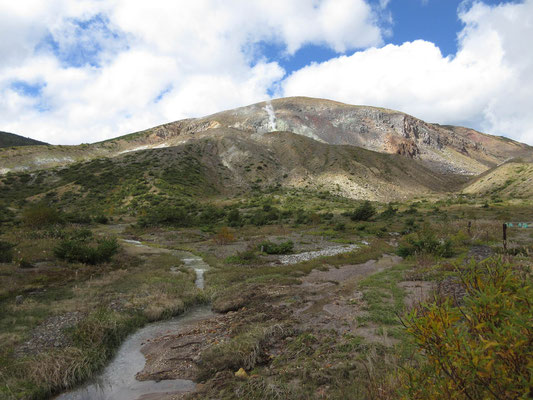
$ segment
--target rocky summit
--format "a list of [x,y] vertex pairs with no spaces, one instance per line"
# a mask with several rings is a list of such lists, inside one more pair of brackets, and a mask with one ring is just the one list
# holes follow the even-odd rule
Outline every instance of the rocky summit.
[[328,100],[299,97],[279,99],[221,112],[207,117],[181,120],[103,142],[73,146],[30,146],[3,149],[0,161],[0,173],[33,171],[66,166],[103,157],[120,164],[134,162],[130,155],[135,154],[135,159],[151,159],[162,168],[177,162],[184,157],[192,157],[202,168],[202,172],[213,193],[240,193],[254,187],[271,186],[306,188],[330,191],[346,197],[375,200],[403,199],[423,194],[459,191],[477,176],[510,161],[519,159],[526,163],[533,159],[533,151],[530,146],[501,137],[496,137],[466,128],[428,123],[401,112],[375,107],[349,105]]

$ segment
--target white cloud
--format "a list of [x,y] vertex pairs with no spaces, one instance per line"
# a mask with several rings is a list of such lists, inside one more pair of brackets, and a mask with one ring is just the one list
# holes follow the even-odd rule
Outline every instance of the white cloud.
[[[180,118],[202,115],[266,99],[269,88],[283,77],[284,72],[277,63],[254,59],[254,45],[263,41],[275,42],[285,47],[290,55],[306,44],[320,44],[342,51],[382,44],[381,33],[372,10],[364,0],[261,0],[250,2],[235,0],[198,0],[187,2],[161,0],[148,3],[143,0],[83,0],[74,2],[66,0],[29,0],[24,2],[0,2],[0,93],[0,129],[10,131],[54,143],[77,143],[104,139]],[[12,84],[19,81],[41,88],[39,93],[23,93]]]
[[[468,1],[459,14],[466,27],[458,34],[460,48],[455,57],[444,57],[433,43],[422,41],[380,47],[387,32],[376,21],[387,13],[388,0],[380,0],[375,11],[363,0],[198,0],[186,2],[160,0],[149,3],[143,0],[25,0],[0,3],[0,128],[54,143],[76,143],[100,140],[182,118],[202,115],[267,99],[271,87],[280,87],[278,95],[304,95],[330,98],[350,103],[383,106],[401,110],[430,121],[461,124],[504,135],[533,144],[533,58],[527,38],[533,38],[533,0],[493,7]],[[260,58],[261,42],[274,43],[285,47],[288,55],[308,44],[325,45],[339,52],[357,49],[367,49],[304,68],[283,79],[285,71],[276,63]],[[23,93],[33,87],[37,93]],[[29,86],[16,86],[17,81]]]
[[465,26],[458,36],[460,47],[455,57],[443,57],[438,48],[430,42],[419,41],[370,49],[309,66],[294,73],[283,82],[280,95],[304,95],[330,98],[355,104],[365,104],[383,106],[404,111],[429,121],[466,125],[533,144],[533,59],[530,40],[533,36],[533,0],[527,0],[520,4],[510,3],[494,7],[478,3],[462,10],[459,15]]

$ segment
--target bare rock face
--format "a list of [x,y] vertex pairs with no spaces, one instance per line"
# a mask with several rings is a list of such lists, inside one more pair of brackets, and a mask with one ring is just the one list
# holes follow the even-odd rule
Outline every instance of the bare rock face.
[[158,132],[162,129],[169,133],[165,138],[180,137],[182,141],[192,137],[223,134],[227,131],[248,132],[252,137],[274,131],[284,131],[296,133],[326,144],[355,146],[383,153],[398,154],[411,158],[416,158],[426,162],[428,167],[437,171],[469,175],[476,175],[511,158],[533,153],[530,147],[510,140],[488,135],[466,128],[430,124],[401,112],[380,108],[364,106],[354,106],[327,100],[297,97],[273,100],[215,114],[204,118],[179,121],[152,129]]

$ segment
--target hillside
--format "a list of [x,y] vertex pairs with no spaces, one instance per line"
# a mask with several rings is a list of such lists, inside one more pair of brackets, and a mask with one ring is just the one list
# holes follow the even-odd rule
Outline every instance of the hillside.
[[75,146],[28,147],[3,149],[0,161],[0,173],[23,171],[28,172],[78,163],[75,168],[83,168],[83,162],[98,158],[108,158],[113,165],[124,165],[124,160],[133,160],[130,164],[144,160],[150,163],[183,156],[184,149],[194,149],[196,162],[205,172],[204,182],[213,182],[212,188],[229,194],[272,185],[327,190],[347,197],[380,200],[403,199],[431,193],[442,193],[456,190],[470,179],[516,157],[532,158],[532,147],[508,139],[484,134],[467,128],[430,124],[398,111],[365,106],[354,106],[326,100],[297,97],[273,100],[219,113],[202,118],[182,120],[102,142]]
[[[526,145],[459,127],[432,125],[395,111],[299,98],[262,103],[201,118],[179,121],[99,143],[71,146],[25,146],[0,149],[0,348],[0,399],[140,399],[165,400],[172,398],[211,399],[400,399],[399,386],[420,394],[413,399],[434,399],[461,380],[442,374],[442,360],[470,377],[472,398],[490,398],[484,376],[508,398],[519,398],[530,385],[531,336],[530,277],[526,272],[532,261],[531,231],[520,226],[509,227],[505,248],[502,242],[502,223],[532,220],[533,154]],[[484,321],[498,329],[479,341],[479,330],[472,331],[472,321]],[[500,357],[501,349],[512,348],[512,362]],[[454,335],[441,335],[444,322]],[[491,376],[483,367],[494,360]],[[493,303],[491,320],[485,311]]]
[[253,140],[243,132],[235,131],[196,140],[163,149],[144,150],[113,157],[72,164],[64,168],[12,175],[0,180],[0,198],[10,202],[25,199],[36,201],[44,198],[72,211],[84,209],[92,212],[113,209],[117,212],[149,209],[163,203],[180,204],[202,199],[233,196],[260,190],[294,189],[320,191],[351,198],[387,201],[408,199],[413,197],[457,190],[465,181],[464,177],[447,174],[439,174],[429,169],[420,161],[408,159],[399,155],[383,154],[351,146],[332,146],[289,132],[277,132],[264,134],[260,140]]
[[463,189],[463,193],[470,194],[477,194],[483,196],[493,196],[503,198],[518,198],[529,199],[533,198],[533,163],[517,162],[512,161],[494,168],[486,172],[470,183]]
[[14,134],[6,132],[0,131],[0,148],[19,146],[47,145],[46,143],[29,138]]

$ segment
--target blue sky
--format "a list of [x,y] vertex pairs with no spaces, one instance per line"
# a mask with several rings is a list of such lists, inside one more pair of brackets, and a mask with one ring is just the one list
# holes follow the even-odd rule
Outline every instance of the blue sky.
[[[384,11],[393,21],[382,21],[382,25],[391,32],[384,37],[384,42],[398,45],[420,39],[432,42],[439,48],[444,56],[454,56],[458,49],[457,35],[465,25],[459,20],[458,13],[459,7],[467,5],[463,0],[391,0]],[[335,57],[350,53],[350,51],[339,53],[326,46],[320,45],[307,45],[301,48],[292,57],[284,54],[285,47],[279,43],[273,44],[261,43],[262,53],[267,59],[278,61],[288,74],[314,62],[323,62]],[[485,4],[494,6],[506,3],[517,3],[516,1],[506,0],[484,0]],[[379,5],[379,1],[374,0],[371,4],[375,6]]]
[[[458,17],[458,11],[459,7],[469,4],[461,0],[392,0],[389,4],[389,9],[394,18],[394,22],[392,28],[393,33],[391,37],[387,38],[387,42],[400,45],[405,42],[421,39],[435,43],[440,49],[444,56],[453,55],[457,52],[457,34],[463,27],[463,25]],[[483,3],[494,6],[506,3],[512,3],[517,1],[493,0],[485,0]]]
[[513,1],[483,0],[282,0],[205,0],[192,2],[125,0],[48,0],[50,1],[0,2],[0,129],[58,144],[72,144],[101,140],[182,118],[195,117],[276,97],[299,95],[328,98],[354,104],[366,104],[397,109],[431,122],[463,125],[533,144],[533,117],[529,111],[533,105],[533,59],[527,38],[533,38],[533,0]]

